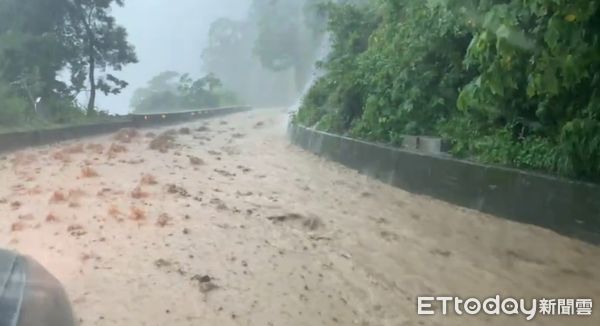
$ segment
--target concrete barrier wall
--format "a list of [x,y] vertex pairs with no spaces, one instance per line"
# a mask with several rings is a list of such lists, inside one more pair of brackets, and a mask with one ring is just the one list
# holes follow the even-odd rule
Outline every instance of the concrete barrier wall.
[[243,107],[233,107],[198,110],[193,116],[190,112],[167,113],[163,119],[162,114],[158,115],[151,115],[152,119],[144,119],[144,116],[136,115],[132,115],[128,121],[112,122],[73,126],[61,128],[0,134],[0,153],[16,150],[28,147],[45,145],[78,138],[86,137],[115,132],[123,128],[131,127],[135,127],[139,128],[180,123],[196,119],[200,119],[241,112],[250,110],[250,107]]
[[600,245],[600,186],[507,168],[486,165],[439,156],[429,155],[365,142],[313,130],[298,126],[290,126],[288,132],[293,143],[315,154],[325,157],[387,183],[414,193],[428,195],[458,205],[516,221],[545,227],[565,235],[574,237]]
[[12,133],[0,134],[0,152],[6,152],[32,146],[38,146],[45,145],[67,140],[84,137],[93,136],[101,134],[115,132],[120,129],[133,126],[132,121],[126,121],[122,122],[110,122],[94,124],[73,126],[61,128]]

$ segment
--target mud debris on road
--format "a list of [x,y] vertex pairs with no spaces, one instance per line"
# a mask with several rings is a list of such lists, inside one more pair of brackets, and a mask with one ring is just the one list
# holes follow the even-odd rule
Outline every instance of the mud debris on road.
[[175,129],[157,128],[147,131],[125,129],[113,134],[7,154],[0,176],[6,186],[0,189],[0,246],[15,249],[40,261],[64,284],[77,315],[85,325],[449,325],[563,325],[562,321],[539,317],[530,322],[513,318],[421,318],[414,313],[417,295],[487,296],[501,293],[515,297],[574,297],[583,295],[600,301],[600,249],[537,227],[515,223],[396,189],[290,146],[285,137],[286,114],[278,110],[257,110],[221,118],[191,122]]

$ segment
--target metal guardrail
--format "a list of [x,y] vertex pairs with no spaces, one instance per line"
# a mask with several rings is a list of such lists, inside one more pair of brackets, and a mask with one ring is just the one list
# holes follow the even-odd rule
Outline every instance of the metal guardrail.
[[212,108],[193,110],[187,110],[171,112],[155,113],[135,113],[130,115],[133,123],[136,127],[142,127],[146,125],[169,124],[198,119],[206,118],[215,116],[240,112],[247,111],[253,108],[249,106],[233,106],[229,107]]
[[78,138],[86,137],[115,132],[123,128],[133,127],[140,128],[181,123],[194,120],[247,111],[253,108],[247,106],[239,106],[235,107],[213,108],[208,109],[190,110],[183,112],[167,112],[148,115],[133,114],[125,121],[78,125],[59,128],[17,132],[0,134],[0,153],[16,150],[28,147],[45,145]]

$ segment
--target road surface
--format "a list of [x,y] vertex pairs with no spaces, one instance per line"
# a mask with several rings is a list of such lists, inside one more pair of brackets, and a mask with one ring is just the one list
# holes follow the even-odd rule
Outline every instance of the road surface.
[[497,294],[517,298],[593,298],[600,305],[600,249],[541,228],[511,222],[396,189],[290,145],[285,136],[285,113],[280,110],[257,110],[176,126],[130,131],[8,154],[0,162],[0,245],[34,257],[45,266],[64,284],[81,325],[508,325],[599,325],[598,312],[591,317],[538,317],[527,323],[524,316],[417,316],[417,295],[445,295],[486,298]]

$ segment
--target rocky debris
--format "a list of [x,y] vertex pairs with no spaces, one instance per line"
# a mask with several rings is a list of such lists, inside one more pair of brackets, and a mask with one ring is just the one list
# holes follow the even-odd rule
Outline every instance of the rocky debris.
[[430,253],[434,255],[437,255],[445,257],[450,257],[452,253],[450,251],[446,250],[435,249],[430,251]]
[[154,175],[148,174],[144,174],[141,179],[140,184],[147,185],[155,185],[158,183]]
[[206,164],[205,163],[201,158],[194,156],[189,155],[188,157],[190,161],[191,164],[197,166]]
[[119,208],[113,205],[113,206],[110,207],[108,211],[109,216],[116,218],[122,215],[120,210],[119,209]]
[[218,169],[214,169],[214,173],[215,172],[225,177],[236,177],[236,174],[228,172],[228,171]]
[[155,138],[156,136],[156,134],[152,132],[147,132],[145,135],[146,138]]
[[81,225],[77,224],[72,224],[67,227],[67,232],[71,234],[72,236],[76,236],[76,237],[85,235],[87,232]]
[[46,218],[45,221],[49,223],[57,222],[59,221],[58,217],[56,217],[53,213],[49,213]]
[[100,175],[94,169],[88,166],[86,166],[81,169],[81,176],[84,178],[92,178],[97,177]]
[[248,197],[254,195],[254,193],[250,191],[246,192],[242,192],[238,191],[236,193],[237,196],[244,197]]
[[213,278],[208,275],[196,275],[191,278],[191,280],[197,282],[199,286],[200,291],[205,294],[210,292],[219,288],[220,287],[213,282]]
[[133,139],[140,135],[139,134],[138,130],[137,130],[133,128],[125,128],[120,130],[114,135],[113,139],[120,142],[125,143],[130,143]]
[[26,214],[24,215],[19,215],[18,218],[20,220],[27,221],[31,221],[35,219],[33,215],[34,214]]
[[247,135],[240,133],[234,133],[234,134],[230,136],[235,139],[240,139],[245,137]]
[[209,202],[214,205],[215,205],[218,210],[226,210],[228,209],[227,205],[220,199],[218,198],[214,198]]
[[88,252],[90,253],[82,253],[80,257],[81,261],[85,263],[86,262],[90,260],[100,261],[102,260],[100,256],[93,252]]
[[196,127],[195,131],[200,132],[206,132],[211,131],[209,130],[211,129],[206,126],[202,126],[197,128]]
[[274,222],[274,223],[291,221],[296,220],[303,219],[305,218],[301,215],[296,213],[288,213],[288,214],[273,216],[267,217],[267,219]]
[[139,158],[141,159],[137,159],[125,160],[119,162],[122,163],[133,165],[137,165],[141,164],[145,162],[145,159],[143,159]]
[[172,219],[168,214],[164,213],[162,214],[161,214],[157,220],[156,225],[160,227],[164,227],[168,225],[169,225],[172,220]]
[[108,154],[109,159],[111,159],[116,158],[119,153],[123,153],[127,152],[127,148],[125,146],[114,143],[109,147]]
[[26,226],[23,222],[19,221],[20,222],[16,222],[11,225],[11,232],[16,232],[23,231],[26,227]]
[[202,283],[207,283],[212,281],[211,277],[207,275],[202,276],[198,275],[196,275],[191,279]]
[[98,190],[97,196],[102,197],[112,192],[112,189],[110,188],[104,188],[99,191]]
[[[192,137],[195,138],[193,139],[204,141],[211,141],[212,139],[211,137],[203,136],[198,136],[196,135]],[[199,142],[203,144],[205,142]]]
[[312,231],[313,231],[323,226],[323,222],[317,217],[312,217],[304,220],[303,225],[306,228]]
[[167,187],[167,192],[171,194],[177,194],[183,197],[190,197],[190,195],[187,190],[180,186],[178,186],[174,184],[168,184]]
[[173,130],[169,130],[162,133],[152,140],[149,145],[150,149],[160,151],[158,152],[164,153],[168,152],[168,150],[173,148],[176,146],[175,142],[176,136],[176,132]]
[[161,258],[154,261],[154,265],[159,268],[168,267],[172,266],[172,262],[169,261]]
[[253,128],[256,129],[258,129],[264,127],[265,123],[262,121],[260,121],[256,123]]
[[221,154],[222,153],[212,150],[207,151],[208,154],[214,156],[220,156]]
[[146,219],[145,211],[140,208],[136,207],[132,207],[131,210],[129,218],[134,221],[142,221]]
[[131,197],[135,199],[140,199],[149,197],[149,193],[143,191],[141,187],[139,186],[137,186],[131,193]]
[[183,135],[190,135],[191,133],[191,132],[190,128],[186,127],[179,129],[179,133]]
[[93,152],[97,154],[103,154],[104,150],[104,146],[101,144],[88,144],[86,147],[86,149]]
[[71,162],[71,160],[69,154],[62,150],[52,153],[51,157],[55,160],[60,161],[65,164]]
[[248,173],[252,171],[251,169],[240,165],[236,167],[241,170],[242,170],[243,173]]
[[390,231],[385,230],[381,232],[380,231],[380,236],[385,240],[389,242],[394,242],[399,240],[400,238],[400,236],[399,235],[395,233]]
[[[508,249],[505,253],[507,257],[511,260],[523,261],[527,263],[539,265],[541,266],[546,265],[546,262],[539,258],[532,255],[524,250],[516,250]],[[451,254],[444,255],[445,252],[438,250],[433,250],[438,254],[447,257]]]
[[287,213],[287,214],[272,216],[266,218],[276,224],[291,222],[300,222],[296,224],[307,230],[314,231],[324,226],[324,224],[320,218],[316,217],[306,217],[300,214],[294,213]]
[[67,196],[61,191],[55,191],[51,197],[49,201],[49,202],[53,204],[57,203],[64,202],[67,200]]

